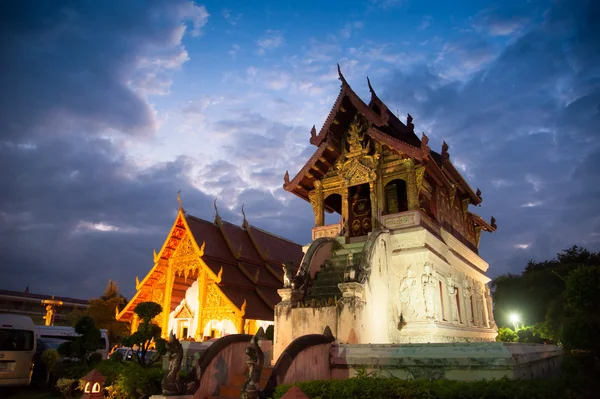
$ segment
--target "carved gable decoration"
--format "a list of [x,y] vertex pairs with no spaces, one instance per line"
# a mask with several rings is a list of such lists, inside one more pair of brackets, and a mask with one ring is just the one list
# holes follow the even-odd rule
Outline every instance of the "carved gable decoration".
[[346,166],[344,173],[344,178],[348,186],[366,183],[370,181],[375,179],[375,172],[366,166],[361,163],[357,160],[352,160],[350,164]]
[[194,255],[196,254],[193,243],[192,243],[190,235],[188,233],[182,240],[179,246],[176,251],[175,255],[176,257],[180,257]]
[[220,291],[215,284],[210,284],[208,287],[206,300],[205,307],[223,307],[227,305],[223,299]]
[[174,318],[179,319],[190,319],[194,317],[193,313],[188,307],[186,302],[184,301],[180,310],[175,314]]

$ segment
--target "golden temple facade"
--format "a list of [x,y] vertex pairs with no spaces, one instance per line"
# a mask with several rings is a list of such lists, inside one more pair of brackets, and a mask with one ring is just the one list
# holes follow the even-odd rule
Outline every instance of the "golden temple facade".
[[217,213],[213,223],[187,214],[180,205],[177,216],[159,253],[154,252],[154,265],[142,281],[136,278],[136,294],[122,311],[116,315],[118,321],[131,322],[131,332],[137,331],[139,320],[133,309],[141,302],[152,301],[161,305],[164,311],[155,318],[155,323],[162,328],[162,336],[166,338],[171,330],[179,338],[199,341],[233,333],[253,333],[260,327],[273,323],[273,309],[278,300],[277,290],[283,286],[282,262],[289,261],[298,266],[302,257],[302,247],[297,244],[250,225],[245,218],[241,227],[222,220]]

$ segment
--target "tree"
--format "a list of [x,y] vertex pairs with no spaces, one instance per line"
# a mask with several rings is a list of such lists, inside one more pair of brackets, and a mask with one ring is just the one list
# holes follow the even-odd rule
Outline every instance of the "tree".
[[[565,316],[565,310],[563,295],[566,289],[567,276],[581,265],[589,266],[600,263],[600,254],[592,252],[577,246],[573,246],[558,253],[555,259],[539,262],[530,260],[521,274],[508,274],[497,277],[491,284],[493,290],[494,308],[494,316],[499,327],[510,327],[510,314],[517,313],[520,317],[521,322],[534,327],[531,332],[536,337],[557,342],[563,327],[563,320]],[[538,339],[536,338],[526,338],[522,339]]]
[[76,333],[80,335],[72,341],[68,341],[63,343],[57,348],[60,355],[68,357],[74,357],[80,360],[85,365],[93,361],[95,352],[101,347],[101,334],[100,329],[97,328],[93,319],[88,316],[82,316],[77,322],[74,327]]
[[562,341],[567,348],[589,350],[597,354],[600,354],[600,344],[597,338],[597,334],[600,329],[600,297],[599,293],[600,283],[600,266],[581,266],[572,272],[566,280],[566,287],[564,295],[564,300],[566,305],[565,316],[563,323],[563,328],[560,335]]
[[[142,302],[135,307],[134,312],[141,321],[136,332],[129,336],[123,339],[123,345],[136,348],[135,357],[139,364],[143,367],[147,367],[161,359],[162,355],[166,354],[166,341],[160,337],[161,333],[161,328],[151,321],[162,312],[162,306],[154,302]],[[149,360],[146,357],[148,350],[154,344],[158,355]]]
[[127,335],[129,329],[127,323],[116,321],[116,312],[121,310],[127,305],[127,300],[123,295],[119,294],[118,286],[114,281],[109,280],[103,295],[98,298],[92,298],[89,302],[88,308],[85,311],[75,310],[68,315],[66,319],[70,320],[72,325],[83,316],[89,316],[94,320],[97,327],[101,329],[106,329],[109,341],[111,345],[115,343],[120,342],[123,337]]

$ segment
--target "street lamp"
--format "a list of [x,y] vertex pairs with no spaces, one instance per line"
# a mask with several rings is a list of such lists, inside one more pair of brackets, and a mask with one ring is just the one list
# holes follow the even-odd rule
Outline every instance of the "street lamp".
[[518,328],[518,324],[520,320],[519,319],[519,315],[515,313],[513,313],[510,315],[510,319],[513,324],[514,328],[515,333],[516,332]]

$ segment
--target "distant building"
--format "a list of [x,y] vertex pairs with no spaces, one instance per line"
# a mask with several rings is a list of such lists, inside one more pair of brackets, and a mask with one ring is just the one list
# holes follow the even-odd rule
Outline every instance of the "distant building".
[[24,315],[31,317],[36,325],[42,325],[46,323],[44,317],[47,314],[46,305],[41,302],[45,300],[49,301],[53,300],[62,302],[62,306],[56,306],[54,312],[53,317],[54,325],[60,326],[69,324],[66,318],[68,314],[77,309],[82,311],[88,308],[89,304],[87,300],[31,293],[27,287],[24,291],[0,290],[0,313],[10,313]]

